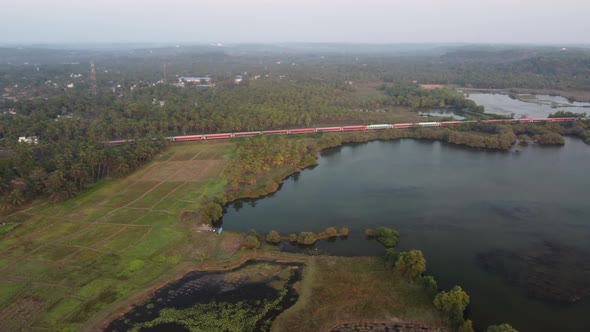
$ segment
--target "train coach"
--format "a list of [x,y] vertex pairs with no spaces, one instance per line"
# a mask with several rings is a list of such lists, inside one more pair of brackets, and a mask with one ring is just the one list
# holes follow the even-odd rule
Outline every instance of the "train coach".
[[[176,136],[166,138],[173,142],[182,142],[208,140],[229,139],[235,137],[250,137],[264,135],[291,135],[317,133],[342,132],[390,129],[407,129],[419,127],[445,127],[475,122],[495,124],[496,123],[516,123],[573,122],[578,119],[571,117],[569,118],[546,118],[524,119],[498,119],[478,121],[456,121],[434,122],[403,123],[393,124],[379,124],[351,126],[290,129],[246,132],[226,133],[199,135]],[[107,143],[114,145],[133,144],[134,140],[114,140]]]

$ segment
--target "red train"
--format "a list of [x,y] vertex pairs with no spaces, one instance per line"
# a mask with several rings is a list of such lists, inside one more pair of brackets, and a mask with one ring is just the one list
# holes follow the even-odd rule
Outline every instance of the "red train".
[[[362,125],[337,127],[306,128],[296,129],[274,130],[215,134],[197,135],[179,136],[169,137],[170,141],[175,142],[228,139],[235,137],[249,137],[263,135],[289,135],[334,132],[343,132],[372,130],[391,129],[406,129],[418,127],[444,127],[469,123],[479,122],[486,123],[500,123],[504,122],[515,123],[533,123],[556,122],[574,122],[578,118],[537,118],[533,119],[510,119],[474,121],[456,121],[434,122],[405,123],[397,124]],[[108,142],[112,145],[133,144],[134,140],[119,140]]]

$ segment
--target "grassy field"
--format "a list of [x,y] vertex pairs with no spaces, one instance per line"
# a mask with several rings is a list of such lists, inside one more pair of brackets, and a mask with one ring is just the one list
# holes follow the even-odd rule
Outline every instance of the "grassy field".
[[39,330],[79,330],[94,325],[93,320],[112,309],[115,303],[119,303],[159,279],[163,279],[182,263],[226,259],[239,249],[234,235],[213,236],[196,232],[195,225],[181,221],[181,213],[199,209],[199,199],[204,195],[212,196],[223,191],[225,184],[219,176],[227,163],[232,144],[227,142],[215,143],[175,144],[141,170],[124,179],[105,182],[66,202],[55,204],[48,202],[38,204],[2,219],[6,225],[0,227],[0,331]]
[[301,297],[296,304],[277,318],[273,324],[273,331],[328,331],[340,323],[359,321],[402,321],[426,324],[435,327],[445,327],[432,302],[432,294],[428,294],[420,284],[408,284],[391,271],[385,269],[381,260],[373,257],[340,257],[319,256],[309,259],[299,291]]

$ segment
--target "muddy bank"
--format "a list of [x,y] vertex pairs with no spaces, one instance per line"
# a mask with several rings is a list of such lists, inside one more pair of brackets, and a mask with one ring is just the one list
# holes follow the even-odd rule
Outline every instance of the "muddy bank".
[[270,329],[270,324],[281,312],[295,303],[298,297],[294,284],[301,279],[303,263],[279,263],[258,261],[249,263],[227,272],[190,272],[177,281],[157,290],[149,300],[135,307],[124,315],[107,326],[105,331],[134,331],[187,330],[195,329],[210,330],[225,330],[229,326],[243,326],[245,330],[266,331]]

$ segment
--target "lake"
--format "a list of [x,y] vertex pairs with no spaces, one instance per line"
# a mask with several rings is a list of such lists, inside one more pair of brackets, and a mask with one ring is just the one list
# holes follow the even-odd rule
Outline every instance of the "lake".
[[[507,94],[473,93],[469,93],[468,98],[474,101],[479,105],[484,105],[486,113],[493,113],[505,115],[515,114],[515,118],[546,118],[549,114],[561,111],[579,113],[590,113],[590,103],[584,102],[570,102],[566,99],[559,96],[539,95],[531,96],[531,102],[525,102],[512,98]],[[551,106],[560,106],[555,108]]]
[[[587,275],[590,271],[590,210],[588,206],[590,147],[580,140],[567,138],[564,147],[523,146],[521,153],[472,149],[439,142],[408,139],[349,145],[324,151],[319,160],[319,165],[287,179],[279,191],[263,199],[238,201],[229,206],[223,218],[223,229],[237,231],[255,229],[264,234],[271,230],[277,230],[283,235],[305,231],[321,232],[329,226],[350,228],[351,234],[347,240],[323,241],[316,245],[318,252],[337,255],[381,255],[384,249],[375,242],[364,239],[364,229],[382,226],[394,227],[401,232],[400,250],[421,249],[427,259],[428,273],[435,275],[440,289],[446,290],[457,284],[462,286],[471,297],[468,315],[479,331],[491,324],[509,323],[521,331],[590,331],[590,301],[588,297],[577,299],[590,294]],[[290,244],[283,244],[284,250],[294,250]]]

